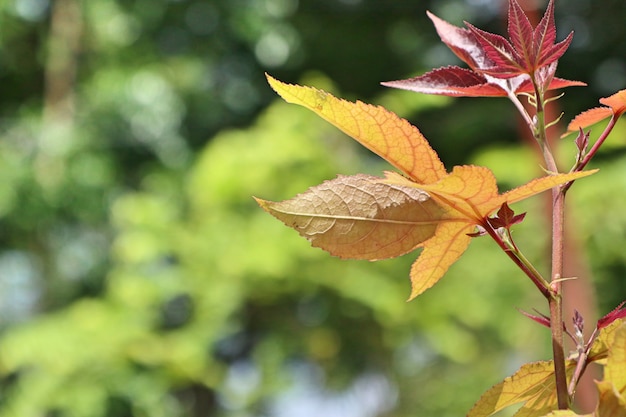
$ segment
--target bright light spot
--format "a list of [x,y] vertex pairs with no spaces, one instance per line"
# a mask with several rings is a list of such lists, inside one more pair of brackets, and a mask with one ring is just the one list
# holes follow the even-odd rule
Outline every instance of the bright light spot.
[[277,32],[270,32],[261,37],[261,38],[257,43],[255,49],[255,54],[262,65],[269,67],[278,67],[285,64],[290,54],[290,47],[287,40]]
[[270,415],[278,417],[375,417],[391,410],[397,402],[397,391],[385,376],[379,373],[367,372],[356,378],[347,389],[339,392],[324,389],[323,372],[311,364],[301,363],[292,369],[292,376],[294,384],[290,390],[280,396],[271,406]]
[[166,165],[173,166],[179,166],[187,162],[189,155],[189,150],[179,131],[186,109],[182,100],[176,93],[168,81],[156,73],[148,71],[142,71],[133,76],[128,86],[128,92],[131,99],[126,105],[128,110],[124,112],[129,119],[130,125],[133,133],[138,140],[150,146],[153,150]]
[[45,16],[48,10],[49,6],[49,0],[15,0],[15,11],[17,15],[26,20],[33,21],[37,21],[42,20]]
[[38,267],[30,255],[24,252],[14,251],[8,251],[0,254],[0,317],[3,322],[10,321],[17,321],[26,319],[34,310],[40,295],[40,291],[37,284],[40,274]]
[[220,392],[219,399],[224,407],[233,410],[244,409],[247,404],[249,404],[251,397],[259,387],[261,380],[261,374],[255,365],[251,362],[242,360],[234,363],[229,368],[227,374],[226,379]]
[[269,15],[276,18],[284,18],[293,14],[298,8],[298,0],[265,0],[265,8],[268,14]]
[[138,38],[141,32],[140,25],[134,17],[121,14],[117,14],[112,18],[106,21],[103,26],[109,40],[118,45],[130,45]]
[[261,64],[268,67],[278,67],[284,65],[294,54],[300,46],[300,39],[298,34],[291,26],[285,25],[275,25],[272,29],[261,36],[255,47],[255,55]]

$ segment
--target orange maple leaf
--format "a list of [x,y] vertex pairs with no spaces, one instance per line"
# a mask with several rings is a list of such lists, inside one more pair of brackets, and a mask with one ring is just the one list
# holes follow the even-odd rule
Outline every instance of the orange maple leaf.
[[[590,175],[593,171],[548,175],[505,193],[499,195],[494,175],[488,168],[477,166],[457,166],[448,174],[437,154],[417,128],[383,107],[339,99],[326,92],[313,88],[283,83],[267,75],[268,80],[273,89],[287,101],[310,109],[398,168],[402,173],[387,172],[385,178],[368,177],[357,180],[341,177],[282,203],[257,200],[264,209],[298,231],[315,245],[343,258],[374,259],[397,256],[420,247],[424,249],[411,268],[412,299],[434,285],[467,248],[471,239],[469,235],[478,226],[484,226],[487,218],[505,203],[511,204],[559,185]],[[372,197],[373,183],[379,184],[380,198]],[[332,196],[320,196],[320,187],[333,190]],[[338,232],[347,236],[340,246],[335,240]],[[422,193],[418,199],[410,196],[417,190]],[[363,244],[367,236],[374,236],[371,243]],[[419,207],[420,216],[408,215]],[[386,196],[400,192],[391,202]],[[354,242],[354,249],[347,245],[347,241]],[[323,239],[332,234],[333,239]],[[393,239],[402,240],[398,245]],[[368,195],[362,198],[354,195]]]
[[616,118],[620,117],[626,110],[626,88],[625,90],[621,90],[611,96],[599,99],[600,103],[605,105],[605,106],[593,108],[585,111],[576,116],[568,125],[566,133],[563,136],[573,133],[590,126],[612,116]]

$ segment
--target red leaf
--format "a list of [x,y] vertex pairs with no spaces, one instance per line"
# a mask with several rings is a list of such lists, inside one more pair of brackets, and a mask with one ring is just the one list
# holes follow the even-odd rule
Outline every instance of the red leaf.
[[475,36],[484,52],[487,57],[493,62],[493,66],[486,68],[481,68],[481,72],[487,73],[500,78],[510,78],[526,72],[524,67],[520,63],[520,58],[518,53],[509,42],[504,37],[481,30],[471,24],[466,22],[465,24]]
[[450,96],[483,97],[490,96],[507,96],[506,91],[497,85],[489,83],[487,79],[474,71],[454,66],[439,68],[414,78],[381,83],[385,86],[397,88],[428,94],[436,94]]
[[548,65],[556,61],[566,52],[570,45],[573,38],[573,32],[569,32],[571,33],[562,41],[557,44],[552,46],[548,48],[544,51],[540,51],[540,56],[536,64],[537,68]]
[[543,17],[535,29],[533,35],[533,40],[537,53],[536,57],[542,56],[545,50],[552,47],[556,39],[556,28],[554,20],[554,1],[550,0]]
[[508,20],[508,30],[509,38],[513,46],[523,58],[525,63],[530,67],[535,61],[534,35],[532,26],[524,11],[516,0],[511,0],[509,3]]
[[473,69],[479,69],[493,67],[493,63],[485,54],[479,42],[474,35],[469,29],[457,27],[443,20],[431,13],[427,11],[427,14],[433,23],[437,32],[441,39],[460,59],[466,63]]
[[550,319],[551,318],[538,312],[537,311],[538,315],[534,315],[520,309],[518,309],[519,312],[525,316],[538,323],[548,328],[551,328]]
[[[573,81],[555,77],[552,80],[549,86],[545,91],[559,89],[567,87],[576,86],[586,86],[586,83],[578,81]],[[516,93],[533,93],[534,91],[531,81],[528,78],[516,91]]]
[[621,303],[613,310],[602,318],[598,320],[597,325],[597,329],[601,329],[607,326],[613,322],[618,319],[625,318],[626,316],[626,308],[622,308],[626,303],[626,301]]
[[[572,40],[572,32],[567,38],[555,45],[556,35],[553,0],[549,4],[545,14],[537,27],[533,29],[517,0],[510,0],[508,33],[510,40],[498,35],[481,30],[466,22],[466,28],[457,27],[441,19],[429,12],[426,13],[432,21],[442,41],[462,60],[482,76],[491,76],[498,79],[511,79],[523,74],[531,74],[556,62],[568,48]],[[451,82],[450,87],[463,87],[463,90],[441,91],[422,90],[424,84],[414,91],[451,95],[476,96],[498,96],[505,95],[474,82],[468,90],[469,85],[457,85]],[[542,85],[546,90],[585,84],[560,79],[553,85],[551,80],[553,71]],[[487,84],[495,84],[506,92],[535,92],[529,82],[521,90],[514,85],[508,86],[487,78]]]
[[514,211],[510,208],[506,202],[504,202],[501,207],[498,211],[496,216],[487,219],[489,223],[494,229],[503,228],[510,229],[510,227],[514,225],[522,222],[525,217],[526,213],[515,215]]

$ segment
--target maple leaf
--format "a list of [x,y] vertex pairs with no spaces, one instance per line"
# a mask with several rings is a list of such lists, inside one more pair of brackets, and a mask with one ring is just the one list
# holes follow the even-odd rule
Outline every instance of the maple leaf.
[[[488,417],[505,408],[516,404],[523,403],[522,407],[515,413],[513,417],[529,417],[534,416],[559,417],[626,417],[626,398],[623,394],[626,390],[626,323],[622,320],[618,320],[601,329],[586,362],[604,362],[604,380],[596,383],[599,393],[599,402],[595,413],[582,416],[570,410],[556,410],[557,402],[553,361],[544,361],[525,364],[516,372],[491,388],[484,393],[467,415],[469,417]],[[566,360],[566,372],[570,377],[577,364],[576,360]]]
[[622,403],[626,402],[626,323],[623,323],[614,331],[613,342],[609,351],[605,367],[604,368],[604,380],[611,383],[617,393],[621,393]]
[[601,417],[626,417],[626,323],[623,319],[614,321],[602,329],[592,350],[596,349],[595,359],[606,358],[604,369],[604,381],[596,381],[599,394],[599,400],[594,416]]
[[362,174],[350,176],[340,176],[333,180],[327,181],[289,200],[275,203],[257,199],[261,207],[297,231],[314,245],[343,258],[376,260],[397,257],[413,250],[419,245],[434,235],[437,224],[442,220],[443,211],[430,197],[426,192],[410,187],[394,186],[381,183],[381,178]]
[[[490,416],[503,409],[516,404],[523,403],[522,407],[515,413],[513,417],[521,417],[542,416],[557,408],[557,400],[553,361],[541,361],[522,365],[519,370],[485,392],[469,412],[466,417],[485,417]],[[575,361],[569,359],[566,363],[567,372],[571,375],[576,365]]]
[[567,131],[563,136],[579,131],[612,116],[615,118],[619,118],[626,110],[626,89],[619,91],[608,97],[602,98],[598,101],[605,106],[590,109],[583,112],[578,115],[568,124]]
[[509,6],[508,27],[509,40],[499,35],[483,31],[466,22],[466,28],[457,27],[428,12],[427,14],[434,24],[440,38],[470,69],[451,66],[436,69],[414,78],[381,83],[386,86],[430,94],[437,94],[451,96],[487,97],[502,96],[525,93],[535,93],[531,75],[535,76],[541,87],[546,91],[572,86],[585,86],[582,82],[572,81],[554,77],[557,61],[563,54],[571,42],[573,34],[569,34],[566,39],[556,44],[556,28],[554,22],[554,2],[551,0],[542,19],[534,29],[516,0],[510,0]]
[[423,251],[411,268],[412,299],[436,283],[467,248],[471,239],[468,235],[478,226],[487,226],[487,217],[505,204],[511,204],[557,186],[591,174],[594,170],[546,176],[499,195],[494,174],[483,166],[456,166],[449,174],[437,155],[417,128],[386,109],[361,102],[351,102],[339,99],[328,93],[314,88],[283,83],[267,75],[268,80],[273,89],[287,101],[310,109],[389,162],[403,173],[385,172],[385,179],[363,175],[338,177],[284,202],[277,203],[256,199],[262,207],[287,225],[296,229],[312,243],[340,257],[372,260],[397,256],[422,246]]

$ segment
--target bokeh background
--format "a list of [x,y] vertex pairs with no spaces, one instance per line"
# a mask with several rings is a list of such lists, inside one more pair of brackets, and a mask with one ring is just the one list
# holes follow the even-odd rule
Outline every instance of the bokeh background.
[[[503,100],[432,97],[382,88],[378,82],[409,77],[458,60],[439,41],[425,10],[461,26],[464,19],[484,29],[505,33],[505,0],[1,0],[0,17],[0,415],[8,417],[138,417],[263,416],[290,417],[463,416],[482,392],[527,361],[549,358],[549,332],[519,314],[515,308],[547,310],[533,288],[487,238],[474,239],[470,249],[437,286],[409,304],[409,268],[417,253],[383,262],[342,261],[319,251],[258,208],[251,196],[282,200],[337,174],[379,173],[390,167],[307,110],[279,101],[264,79],[264,71],[284,81],[314,85],[344,97],[384,105],[419,126],[448,167],[473,162],[491,167],[505,190],[541,174],[539,161],[523,140],[514,110]],[[570,259],[579,263],[574,273],[586,282],[571,295],[590,323],[626,298],[626,209],[626,130],[620,125],[594,164],[603,172],[576,184],[569,197]],[[559,40],[575,30],[573,46],[559,64],[560,77],[585,81],[590,87],[569,89],[557,105],[566,121],[626,84],[626,1],[569,0],[556,2]],[[530,213],[514,234],[527,256],[545,271],[548,248],[544,199],[535,198],[513,208]],[[571,137],[562,140],[563,166],[570,167],[575,153]],[[524,2],[535,20],[542,14],[546,1]]]

